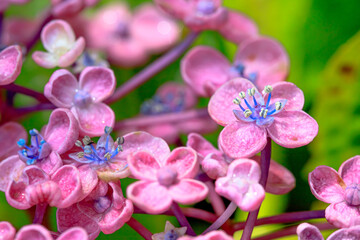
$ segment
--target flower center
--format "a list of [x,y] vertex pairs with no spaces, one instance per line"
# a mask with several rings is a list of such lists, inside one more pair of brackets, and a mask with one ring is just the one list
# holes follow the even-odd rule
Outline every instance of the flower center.
[[235,176],[232,178],[231,179],[231,180],[230,184],[234,186],[239,190],[237,191],[243,193],[248,192],[249,186],[250,184],[246,179]]
[[17,143],[19,147],[24,148],[18,152],[19,154],[20,159],[26,163],[27,165],[31,165],[45,158],[50,154],[51,150],[51,145],[46,142],[42,136],[36,129],[33,129],[29,131],[29,132],[31,136],[31,145],[29,146],[26,145],[26,141],[24,139],[20,139]]
[[164,238],[164,240],[174,240],[178,239],[179,235],[177,233],[174,229],[173,229],[169,230],[169,231],[165,233]]
[[163,167],[157,172],[157,176],[158,182],[162,185],[167,187],[172,185],[176,182],[177,178],[177,174],[178,175],[176,171],[169,167]]
[[348,186],[347,186],[345,190],[345,199],[348,204],[352,206],[359,206],[360,204],[360,189],[358,184],[352,184]]
[[213,1],[209,0],[202,0],[200,1],[199,1],[196,8],[198,13],[202,15],[209,15],[215,12],[216,11],[216,7]]
[[184,110],[185,104],[185,94],[182,90],[181,92],[176,94],[170,93],[169,93],[163,97],[156,95],[151,99],[148,100],[144,102],[141,106],[140,112],[145,115],[156,115],[160,114],[176,112],[180,112]]
[[111,200],[108,197],[104,196],[103,197],[99,197],[94,203],[94,208],[97,213],[103,213],[109,208],[111,204]]
[[120,37],[122,39],[128,39],[130,37],[130,33],[129,28],[127,23],[122,22],[118,24],[114,32],[114,33],[116,37]]
[[[255,121],[258,126],[263,126],[268,127],[273,123],[274,119],[272,116],[280,112],[284,107],[287,101],[288,100],[281,100],[274,103],[270,105],[272,86],[268,85],[264,87],[263,94],[260,94],[255,88],[251,88],[244,92],[240,92],[238,97],[233,100],[234,104],[238,105],[240,108],[240,110],[233,110],[235,117],[239,120],[247,122],[251,122]],[[267,99],[266,104],[264,98],[267,94]],[[246,105],[244,107],[242,104],[242,99]]]
[[256,83],[255,82],[257,78],[257,73],[255,72],[250,73],[246,75],[245,72],[245,65],[244,65],[241,63],[235,63],[230,69],[230,75],[235,78],[236,77],[240,77],[245,78],[252,82],[252,83]]
[[88,105],[92,103],[92,99],[91,95],[87,92],[82,90],[78,90],[78,88],[74,97],[74,101],[73,101],[75,106],[80,108],[84,108],[88,106]]

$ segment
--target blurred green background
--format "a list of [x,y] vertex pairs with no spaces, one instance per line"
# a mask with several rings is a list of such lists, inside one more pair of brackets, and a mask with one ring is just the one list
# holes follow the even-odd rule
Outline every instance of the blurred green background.
[[[314,209],[324,209],[326,205],[315,200],[308,187],[307,174],[319,165],[327,165],[337,169],[343,161],[360,153],[360,89],[359,85],[360,51],[360,15],[360,0],[245,0],[224,0],[224,6],[243,12],[253,19],[258,25],[260,33],[278,39],[285,47],[291,59],[291,68],[288,80],[299,86],[305,94],[305,111],[311,114],[319,123],[319,134],[309,146],[296,149],[286,149],[273,144],[273,158],[291,170],[297,179],[297,186],[290,194],[283,196],[267,195],[261,209],[260,216],[269,216],[287,211],[296,211]],[[139,112],[140,104],[154,94],[158,86],[167,81],[174,80],[181,81],[178,60],[147,83],[117,103],[112,106],[118,120],[134,116]],[[45,70],[36,65],[28,58],[16,83],[41,91],[54,70]],[[208,31],[202,33],[194,45],[207,45],[212,46],[223,52],[228,58],[232,60],[237,46],[222,39],[218,33]],[[13,209],[7,204],[4,194],[0,192],[0,220],[8,220],[17,228],[30,223],[30,219],[25,211]],[[25,6],[12,6],[6,13],[6,17],[13,16],[34,17],[48,6],[49,1],[33,0]],[[150,216],[136,215],[134,216],[154,233],[163,231],[166,219],[177,225],[175,218],[160,216]],[[45,111],[31,115],[21,121],[26,129],[39,128],[46,124],[50,111]],[[131,228],[126,225],[113,235],[100,234],[99,239],[142,239]],[[114,69],[119,86],[142,68],[132,70]],[[277,225],[256,228],[255,232],[256,236],[279,229],[284,226]],[[18,106],[34,103],[33,99],[17,95],[14,102]],[[198,232],[207,227],[205,223],[191,220]],[[50,216],[52,229],[56,230],[55,209],[51,210]],[[128,4],[133,8],[142,3],[152,1],[136,0],[129,0]],[[236,212],[236,220],[246,220],[246,214],[247,213]],[[206,136],[216,145],[217,133]],[[98,7],[115,0],[100,0]],[[131,180],[124,180],[122,184],[123,190]],[[205,106],[208,100],[204,99],[200,101],[200,106]],[[209,208],[209,204],[200,204],[201,207]],[[34,49],[42,49],[41,43]],[[90,15],[96,8],[89,11]],[[283,239],[298,239],[296,237]],[[184,28],[184,35],[188,32]]]

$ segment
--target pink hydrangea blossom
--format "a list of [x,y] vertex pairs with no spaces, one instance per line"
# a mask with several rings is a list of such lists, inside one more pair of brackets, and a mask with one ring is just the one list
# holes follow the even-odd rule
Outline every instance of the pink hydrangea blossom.
[[8,122],[0,126],[0,161],[12,155],[16,155],[18,151],[17,140],[18,142],[19,138],[26,140],[27,139],[27,135],[26,131],[22,125],[18,123],[14,122]]
[[9,5],[14,4],[24,4],[30,1],[28,0],[1,0],[0,3],[0,13],[5,11],[7,9]]
[[115,3],[107,6],[100,10],[87,26],[87,37],[90,47],[105,51],[111,63],[125,67],[131,67],[143,64],[151,53],[158,53],[166,49],[175,43],[179,37],[180,32],[176,23],[164,15],[152,5],[148,4],[143,5],[137,8],[133,16],[125,3]]
[[316,198],[326,203],[330,203],[325,212],[325,216],[328,222],[339,228],[343,228],[351,226],[353,219],[360,217],[359,204],[360,206],[360,196],[359,191],[360,178],[359,176],[360,156],[356,156],[349,159],[342,164],[338,172],[327,166],[319,166],[309,174],[309,183],[311,191]]
[[33,60],[39,65],[45,68],[53,68],[57,66],[62,67],[67,67],[74,63],[84,50],[85,46],[85,41],[83,37],[81,37],[76,40],[75,35],[70,25],[66,21],[60,20],[53,20],[46,25],[43,29],[41,33],[41,39],[45,49],[47,50],[47,52],[35,51],[32,56]]
[[91,239],[94,239],[99,232],[99,230],[106,234],[111,234],[119,229],[131,218],[133,211],[133,205],[131,201],[124,198],[122,192],[119,181],[107,183],[100,181],[95,189],[82,201],[68,208],[57,210],[57,222],[59,231],[61,232],[73,226],[79,226],[85,228],[88,232]]
[[[324,238],[321,234],[320,230],[315,226],[307,223],[301,223],[297,228],[297,234],[299,238],[299,240],[324,240]],[[343,228],[336,231],[331,234],[327,239],[328,240],[332,240],[359,239],[360,237],[360,226],[352,226],[348,228]]]
[[17,45],[13,45],[6,48],[0,52],[0,86],[3,85],[7,85],[14,82],[20,73],[22,65],[22,52],[21,48]]
[[187,228],[188,227],[184,227],[176,228],[168,221],[166,221],[165,229],[164,232],[154,234],[153,236],[152,234],[152,240],[160,240],[177,239],[180,237],[185,235]]
[[52,14],[57,17],[62,17],[60,18],[66,17],[73,16],[77,14],[83,10],[84,8],[94,6],[100,0],[51,0],[52,8]]
[[114,126],[115,116],[111,108],[102,102],[114,92],[116,84],[116,80],[113,71],[107,68],[99,67],[89,67],[80,73],[79,82],[76,79],[68,70],[62,69],[55,71],[46,85],[44,89],[44,94],[55,106],[60,107],[69,108],[73,113],[79,123],[79,130],[82,135],[97,136],[102,135],[105,126]]
[[[197,152],[203,171],[211,178],[216,179],[220,177],[225,177],[228,171],[228,166],[234,159],[230,158],[220,150],[219,150],[214,147],[204,138],[200,135],[195,133],[188,134],[187,146],[193,148]],[[295,178],[291,172],[283,166],[276,162],[271,160],[270,164],[268,180],[265,188],[266,192],[274,194],[285,194],[292,190],[295,186]],[[259,164],[260,164],[260,156],[255,156],[251,158]]]
[[318,130],[318,124],[314,119],[302,110],[304,102],[304,97],[302,91],[293,84],[286,82],[281,82],[277,83],[272,86],[269,85],[265,87],[263,93],[259,93],[255,86],[249,80],[242,78],[236,78],[226,83],[217,90],[210,100],[208,108],[210,116],[219,124],[225,126],[219,136],[219,145],[226,155],[232,158],[252,157],[263,149],[267,142],[267,137],[271,137],[272,140],[283,147],[292,148],[300,147],[310,143],[317,134]]
[[155,214],[161,213],[169,209],[173,201],[182,204],[192,204],[202,200],[207,196],[208,190],[205,184],[196,180],[190,179],[196,176],[199,169],[199,165],[195,151],[186,147],[175,148],[171,153],[169,148],[165,141],[159,138],[152,137],[152,148],[151,152],[141,149],[138,151],[128,155],[128,162],[131,173],[136,178],[141,180],[128,186],[127,191],[127,196],[137,206],[148,213]]
[[212,48],[204,46],[198,46],[189,51],[182,60],[181,65],[181,73],[185,82],[198,94],[202,96],[209,97],[223,84],[236,77],[242,77],[252,81],[257,88],[262,89],[267,85],[282,81],[284,81],[287,76],[289,68],[289,60],[285,49],[274,39],[263,37],[254,38],[248,39],[241,44],[235,56],[234,62],[231,64],[223,54]]
[[184,236],[177,239],[179,240],[233,240],[233,238],[228,235],[223,231],[221,230],[217,230],[219,231],[212,231],[204,235],[201,235],[196,237]]

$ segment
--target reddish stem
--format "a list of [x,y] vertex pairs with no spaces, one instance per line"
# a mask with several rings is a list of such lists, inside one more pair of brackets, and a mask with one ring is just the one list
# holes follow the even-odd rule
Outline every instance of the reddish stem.
[[1,87],[10,91],[23,94],[33,98],[40,102],[41,103],[49,103],[49,100],[41,93],[25,87],[12,83],[11,84],[2,86]]
[[131,217],[127,224],[133,229],[146,240],[151,240],[153,234],[145,227],[142,224],[132,217]]
[[188,228],[187,229],[186,233],[191,236],[196,236],[196,233],[195,233],[187,219],[181,209],[177,203],[173,202],[171,208],[171,209],[174,214],[174,215],[177,219],[180,225],[184,227],[184,226]]
[[33,220],[33,224],[42,224],[44,218],[48,205],[47,203],[40,203],[36,205],[35,215]]

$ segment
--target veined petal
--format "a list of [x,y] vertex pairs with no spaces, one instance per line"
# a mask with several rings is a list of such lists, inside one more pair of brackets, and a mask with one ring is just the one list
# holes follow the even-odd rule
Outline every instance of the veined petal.
[[337,203],[333,203],[326,208],[325,213],[326,220],[331,224],[338,228],[347,228],[351,226],[352,220],[359,217],[360,216],[360,212],[358,207],[356,206],[349,206],[345,201]]
[[287,100],[286,104],[284,108],[286,110],[302,110],[302,109],[304,105],[304,95],[301,89],[296,86],[295,84],[288,82],[280,82],[272,85],[273,89],[271,98],[271,103],[274,103],[283,99]]
[[170,186],[169,190],[169,194],[170,194],[173,200],[181,204],[193,204],[197,202],[199,202],[205,199],[208,193],[208,189],[206,185],[203,183],[199,181],[191,179],[181,179],[177,184]]
[[129,154],[127,159],[129,166],[132,175],[139,179],[155,180],[157,179],[156,175],[158,170],[160,169],[162,165],[161,164],[154,156],[147,152],[143,151],[139,151],[132,154]]
[[187,147],[178,147],[173,150],[165,162],[161,163],[165,166],[171,167],[172,168],[178,173],[177,177],[178,179],[187,178],[193,178],[198,173],[199,169],[199,163],[198,161],[196,152],[192,149]]
[[352,226],[354,227],[347,228],[343,228],[336,231],[330,235],[327,239],[328,240],[334,240],[351,239],[360,239],[360,226]]
[[354,157],[349,159],[343,163],[342,164],[339,170],[339,174],[343,180],[346,184],[346,185],[355,184],[360,184],[360,176],[359,178],[360,170],[360,156],[356,156]]
[[323,236],[321,234],[320,230],[316,227],[310,224],[306,223],[302,223],[297,227],[297,231],[296,231],[299,238],[299,240],[324,240]]
[[216,149],[213,145],[199,134],[195,133],[190,133],[188,136],[188,140],[186,146],[191,148],[195,150],[201,157],[205,157],[209,154],[214,153],[220,153],[220,151]]
[[15,81],[18,76],[20,73],[22,65],[22,53],[21,49],[18,45],[14,45],[8,47],[0,52],[0,86],[3,85],[7,85]]

